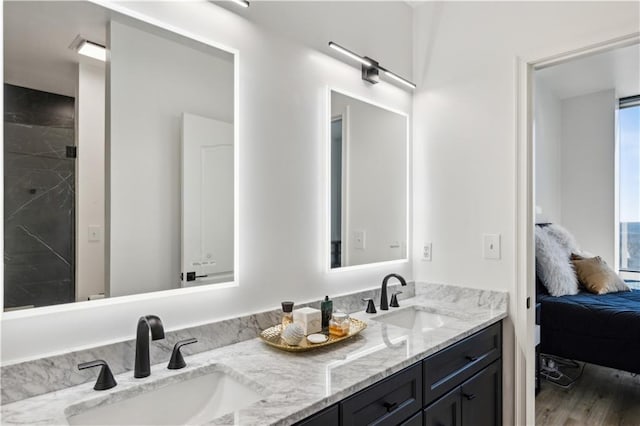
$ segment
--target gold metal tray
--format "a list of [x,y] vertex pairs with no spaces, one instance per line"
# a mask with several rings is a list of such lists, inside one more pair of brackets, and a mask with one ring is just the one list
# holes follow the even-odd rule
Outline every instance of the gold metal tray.
[[334,344],[354,336],[359,333],[367,327],[366,323],[357,319],[351,318],[350,330],[347,335],[340,337],[329,335],[328,340],[322,343],[312,344],[304,337],[298,346],[289,345],[283,341],[281,337],[282,325],[277,325],[269,328],[261,332],[260,336],[263,341],[269,345],[282,350],[293,352],[299,352],[306,351]]

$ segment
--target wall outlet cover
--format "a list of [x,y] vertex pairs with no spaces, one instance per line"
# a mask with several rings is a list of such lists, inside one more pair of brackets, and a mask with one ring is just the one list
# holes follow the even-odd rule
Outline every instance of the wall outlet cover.
[[422,260],[429,261],[433,260],[432,259],[432,244],[433,243],[430,242],[423,244]]

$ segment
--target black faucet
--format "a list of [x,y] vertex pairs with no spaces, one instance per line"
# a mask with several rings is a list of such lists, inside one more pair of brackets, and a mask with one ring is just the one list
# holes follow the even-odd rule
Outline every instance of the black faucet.
[[149,332],[151,332],[152,340],[164,339],[164,329],[160,318],[154,315],[141,316],[137,325],[136,347],[134,373],[134,378],[143,378],[150,375],[149,337]]
[[381,298],[380,303],[380,310],[388,310],[389,308],[387,294],[387,283],[390,278],[394,277],[398,279],[402,286],[406,286],[406,282],[404,278],[397,274],[392,273],[384,277],[382,284]]

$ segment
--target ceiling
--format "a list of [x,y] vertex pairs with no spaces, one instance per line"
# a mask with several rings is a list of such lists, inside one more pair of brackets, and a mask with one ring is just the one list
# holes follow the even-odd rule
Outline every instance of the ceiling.
[[615,88],[617,97],[621,98],[640,94],[640,44],[636,44],[615,49],[569,61],[555,66],[536,71],[536,84],[542,84],[560,99],[564,99]]
[[58,94],[75,97],[78,77],[78,62],[104,67],[104,62],[80,55],[69,47],[79,34],[82,38],[107,47],[107,30],[110,20],[117,20],[172,42],[176,42],[233,63],[233,54],[125,16],[89,2],[67,1],[4,1],[4,78],[6,83]]
[[386,68],[410,80],[412,75],[412,33],[413,11],[409,3],[402,1],[354,1],[348,0],[260,1],[250,0],[250,7],[242,8],[230,1],[215,1],[211,2],[248,20],[263,29],[343,61],[344,57],[328,47],[328,42],[333,41],[361,55],[373,58]]
[[105,66],[102,62],[81,56],[69,47],[78,34],[98,44],[105,45],[107,24],[110,18],[110,12],[103,8],[87,2],[55,2],[9,1],[4,3],[4,74],[5,82],[12,84],[69,96],[75,96],[78,74],[77,65],[81,60],[100,66]]

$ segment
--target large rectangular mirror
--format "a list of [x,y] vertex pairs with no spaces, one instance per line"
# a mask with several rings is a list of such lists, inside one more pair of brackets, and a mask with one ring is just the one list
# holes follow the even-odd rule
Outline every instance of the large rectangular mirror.
[[406,115],[336,91],[330,90],[330,186],[330,257],[330,268],[340,268],[407,259],[408,227],[408,119]]
[[4,257],[5,261],[4,310],[12,310],[233,281],[236,258],[235,187],[237,140],[234,131],[236,54],[85,1],[4,1]]

